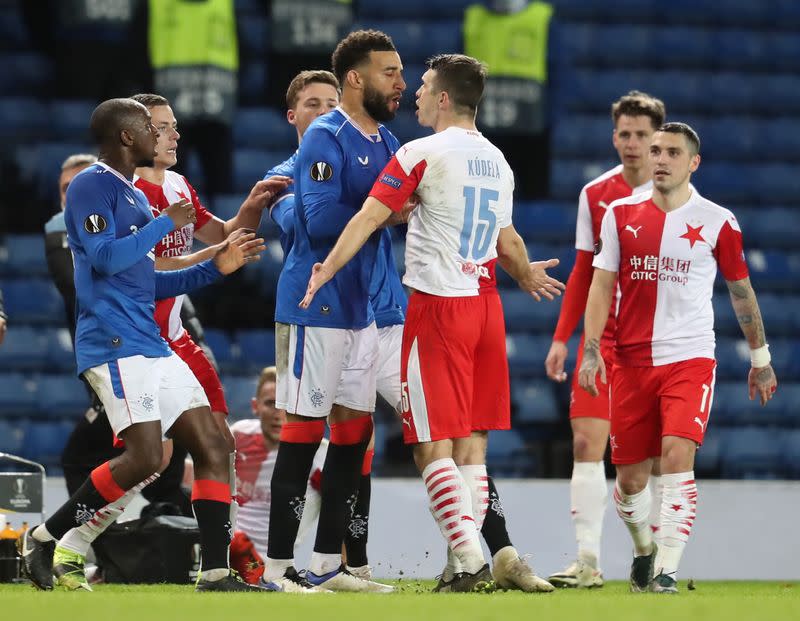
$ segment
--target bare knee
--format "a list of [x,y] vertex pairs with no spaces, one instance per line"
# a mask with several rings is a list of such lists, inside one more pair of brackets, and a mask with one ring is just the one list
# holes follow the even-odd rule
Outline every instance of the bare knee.
[[684,438],[669,436],[663,439],[662,444],[662,453],[660,461],[661,472],[665,474],[691,471],[694,466],[694,461],[696,450],[696,445],[694,441]]
[[137,481],[142,481],[160,471],[163,457],[163,453],[161,443],[155,443],[152,445],[148,445],[132,447],[126,449],[126,454],[129,470]]
[[617,485],[622,493],[628,496],[637,494],[644,490],[648,484],[651,468],[651,460],[646,461],[638,464],[622,465],[617,465]]
[[605,451],[605,437],[598,438],[581,431],[573,431],[573,456],[575,461],[582,462],[593,462],[602,461]]

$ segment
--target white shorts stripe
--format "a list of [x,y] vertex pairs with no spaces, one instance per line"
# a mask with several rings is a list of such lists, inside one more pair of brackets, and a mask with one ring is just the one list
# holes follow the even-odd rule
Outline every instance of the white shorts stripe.
[[418,350],[418,342],[415,337],[410,350],[407,369],[407,373],[409,392],[410,408],[418,442],[429,442],[431,437],[426,400],[423,385]]

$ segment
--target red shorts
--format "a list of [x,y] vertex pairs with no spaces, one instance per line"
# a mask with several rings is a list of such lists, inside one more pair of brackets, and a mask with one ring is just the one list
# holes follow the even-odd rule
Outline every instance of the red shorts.
[[415,292],[410,297],[403,334],[401,361],[402,422],[405,442],[411,444],[457,438],[468,437],[472,431],[510,429],[510,402],[508,366],[505,343],[505,324],[500,296],[494,291],[480,296],[447,298]]
[[184,331],[183,335],[172,341],[168,341],[171,348],[189,367],[202,387],[209,401],[211,411],[228,414],[228,408],[219,376],[203,350],[192,340],[188,332]]
[[609,389],[614,369],[614,360],[613,347],[601,345],[601,355],[605,363],[607,383],[601,381],[599,374],[596,379],[596,383],[599,393],[595,398],[579,386],[578,381],[579,370],[582,362],[584,349],[584,340],[582,336],[579,346],[577,360],[572,379],[569,415],[570,419],[581,418],[596,418],[609,421]]
[[713,397],[716,361],[706,358],[696,358],[657,367],[616,367],[613,377],[611,396],[611,418],[610,441],[612,452],[612,464],[633,464],[661,455],[661,444],[663,436],[676,436],[693,440],[699,445],[703,442]]

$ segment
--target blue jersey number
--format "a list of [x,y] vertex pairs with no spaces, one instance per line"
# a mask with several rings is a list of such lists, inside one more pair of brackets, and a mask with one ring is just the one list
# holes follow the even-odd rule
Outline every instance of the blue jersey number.
[[[481,259],[487,254],[497,223],[495,214],[491,211],[490,203],[499,200],[499,192],[493,189],[464,186],[463,193],[465,200],[465,206],[464,221],[460,237],[461,241],[459,253],[464,259],[468,259],[471,253],[473,260],[477,261]],[[478,204],[477,224],[475,224],[476,192],[478,196],[477,206]]]

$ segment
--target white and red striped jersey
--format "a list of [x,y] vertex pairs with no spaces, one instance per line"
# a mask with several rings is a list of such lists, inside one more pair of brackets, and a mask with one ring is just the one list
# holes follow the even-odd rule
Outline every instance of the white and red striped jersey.
[[395,154],[378,177],[370,194],[395,211],[400,211],[404,203],[414,191],[421,201],[409,219],[406,247],[404,284],[422,292],[443,297],[476,296],[484,288],[495,288],[496,245],[499,230],[511,224],[514,181],[511,169],[500,151],[478,132],[455,127],[443,131],[408,143]]
[[[269,527],[269,520],[271,496],[270,486],[278,450],[267,450],[261,427],[261,420],[253,418],[236,422],[231,427],[236,447],[236,460],[235,464],[237,491],[236,499],[239,505],[236,528],[246,533],[253,542],[260,555],[266,559]],[[315,455],[304,501],[299,498],[294,508],[301,523],[297,540],[298,545],[318,515],[321,501],[319,493],[323,466],[327,451],[328,441],[323,439]]]
[[621,296],[617,318],[615,362],[623,366],[658,366],[695,358],[714,358],[715,339],[713,325],[712,293],[718,266],[727,281],[739,280],[748,276],[739,225],[731,211],[705,199],[694,189],[686,204],[668,213],[660,210],[652,200],[652,190],[614,201],[603,218],[601,236],[593,263],[595,268],[617,272]]
[[[201,203],[195,190],[181,174],[167,170],[165,174],[165,179],[163,185],[154,184],[139,177],[134,177],[134,185],[145,193],[155,218],[159,216],[163,210],[182,199],[191,200],[196,211],[196,224],[190,223],[178,230],[174,230],[162,239],[155,248],[155,257],[176,257],[189,254],[192,250],[195,229],[202,228],[213,216]],[[169,341],[174,341],[184,333],[180,315],[184,295],[156,301],[155,320],[159,327],[162,337]]]
[[[578,251],[593,252],[598,239],[600,238],[601,222],[609,205],[616,200],[650,189],[652,185],[652,180],[633,189],[623,177],[623,166],[620,164],[595,178],[583,187],[579,196],[576,230],[575,247]],[[602,338],[609,348],[613,345],[618,298],[616,303],[612,304]],[[582,307],[578,313],[578,309],[567,310],[578,317],[585,311]],[[558,335],[560,340],[566,341],[571,335],[571,330],[569,334]],[[563,300],[562,305],[567,303],[567,299],[574,299],[570,297]]]

